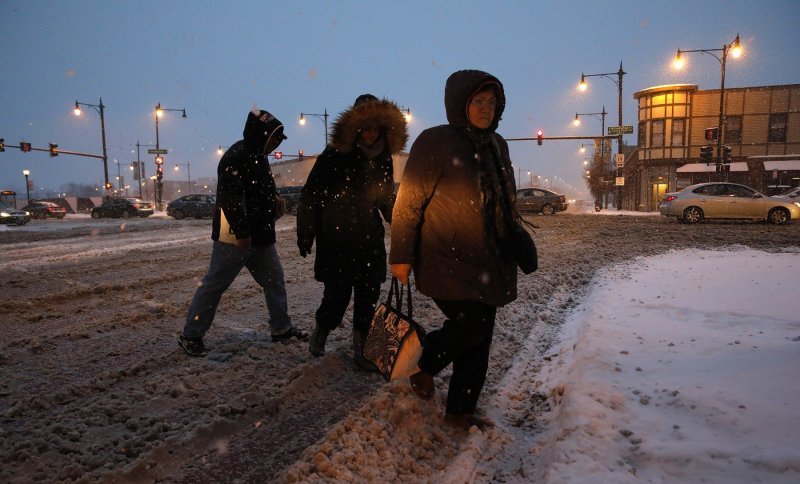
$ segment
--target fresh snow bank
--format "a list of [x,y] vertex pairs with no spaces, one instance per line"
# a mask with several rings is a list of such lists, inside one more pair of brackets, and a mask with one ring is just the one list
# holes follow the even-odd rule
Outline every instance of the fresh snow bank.
[[771,254],[752,250],[729,252],[686,250],[634,261],[607,269],[596,280],[588,297],[565,325],[563,340],[539,376],[542,390],[554,400],[555,409],[547,415],[549,431],[539,438],[539,445],[530,451],[541,454],[546,464],[545,482],[700,482],[800,482],[800,412],[796,411],[800,393],[796,372],[800,363],[800,309],[796,297],[796,274],[800,266],[800,253]]

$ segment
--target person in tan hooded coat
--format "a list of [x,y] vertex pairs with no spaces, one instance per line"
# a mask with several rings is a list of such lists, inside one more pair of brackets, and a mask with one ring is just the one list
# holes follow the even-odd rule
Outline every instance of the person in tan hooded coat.
[[297,241],[301,256],[306,257],[316,240],[315,278],[324,284],[323,299],[315,314],[316,326],[309,343],[309,350],[315,357],[324,354],[327,337],[340,323],[353,296],[353,342],[355,363],[367,369],[375,368],[363,355],[363,347],[379,295],[381,283],[386,279],[386,252],[384,242],[384,220],[390,224],[394,191],[392,155],[403,149],[408,138],[406,123],[397,105],[387,100],[380,100],[369,93],[358,97],[353,106],[340,114],[332,127],[331,143],[318,158],[301,193],[297,217]]

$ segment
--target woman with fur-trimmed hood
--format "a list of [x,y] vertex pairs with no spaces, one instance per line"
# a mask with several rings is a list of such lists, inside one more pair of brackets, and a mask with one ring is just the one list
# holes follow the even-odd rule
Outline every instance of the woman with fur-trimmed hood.
[[351,298],[354,293],[353,329],[354,361],[366,370],[375,368],[363,355],[363,346],[379,295],[381,283],[386,279],[386,256],[383,221],[391,222],[394,186],[392,155],[403,149],[408,139],[406,123],[397,105],[387,100],[380,100],[368,93],[358,97],[352,107],[341,113],[333,125],[330,143],[317,159],[302,191],[298,207],[297,222],[298,246],[301,256],[306,257],[316,239],[315,279],[325,284],[323,298],[315,314],[316,326],[309,344],[309,350],[315,356],[323,355],[328,334],[340,325]]

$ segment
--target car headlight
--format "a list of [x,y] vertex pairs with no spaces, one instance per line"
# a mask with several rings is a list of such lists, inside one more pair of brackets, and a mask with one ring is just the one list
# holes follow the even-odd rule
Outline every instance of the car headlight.
[[0,216],[5,217],[9,217],[10,215],[10,213],[6,212],[2,211],[4,212],[0,212]]

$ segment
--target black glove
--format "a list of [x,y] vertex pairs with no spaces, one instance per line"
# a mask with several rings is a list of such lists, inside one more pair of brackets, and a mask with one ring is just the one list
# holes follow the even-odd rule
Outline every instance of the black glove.
[[298,236],[297,245],[299,249],[300,255],[304,258],[310,253],[313,243],[313,237],[302,236]]

